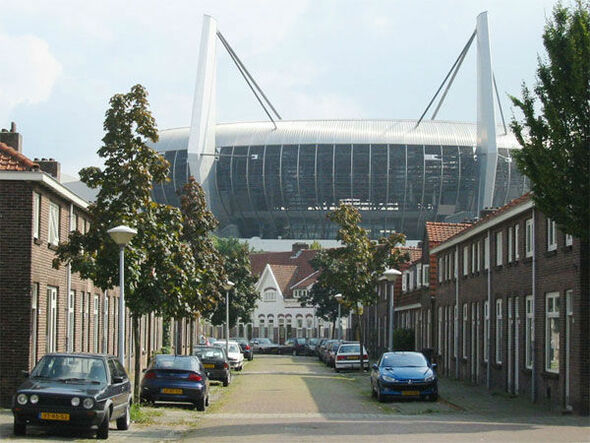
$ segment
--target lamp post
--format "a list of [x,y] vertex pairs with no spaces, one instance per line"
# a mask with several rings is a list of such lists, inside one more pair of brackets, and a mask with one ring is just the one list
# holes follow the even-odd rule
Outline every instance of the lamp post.
[[226,329],[226,356],[228,355],[229,349],[229,291],[233,288],[235,284],[228,280],[223,284],[223,287],[226,291]]
[[[386,269],[382,275],[382,279],[385,279],[388,283],[392,283],[390,296],[389,299],[389,314],[388,337],[388,350],[393,352],[393,331],[394,323],[393,319],[394,313],[394,294],[395,282],[401,274],[400,270],[394,269]],[[387,289],[387,282],[386,287]]]
[[120,288],[119,307],[119,323],[118,346],[118,357],[121,365],[124,365],[125,324],[125,317],[124,282],[124,250],[126,246],[137,233],[137,230],[124,225],[122,225],[109,229],[107,232],[115,243],[119,246],[120,250],[119,259],[119,284]]
[[341,302],[343,295],[340,293],[334,295],[334,297],[338,303],[338,340],[341,340],[342,336],[341,317]]

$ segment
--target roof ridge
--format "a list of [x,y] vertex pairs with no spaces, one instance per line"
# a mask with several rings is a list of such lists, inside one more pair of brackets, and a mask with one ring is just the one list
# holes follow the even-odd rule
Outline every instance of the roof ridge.
[[16,162],[20,164],[29,169],[39,168],[39,164],[31,160],[23,154],[18,151],[14,148],[0,141],[0,153],[4,154],[12,158]]

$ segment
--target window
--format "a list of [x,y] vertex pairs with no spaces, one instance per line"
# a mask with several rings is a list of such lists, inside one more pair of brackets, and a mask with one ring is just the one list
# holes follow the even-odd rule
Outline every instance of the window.
[[565,246],[572,246],[573,244],[573,236],[569,234],[565,234]]
[[439,283],[442,282],[443,270],[442,262],[443,262],[442,258],[441,256],[438,260],[438,281]]
[[426,344],[429,349],[431,346],[431,337],[432,317],[432,313],[430,309],[428,309],[427,312],[427,319],[426,338]]
[[556,237],[556,226],[555,221],[549,218],[548,217],[546,221],[547,223],[547,249],[548,251],[552,251],[556,249],[557,248]]
[[525,256],[528,257],[532,257],[533,253],[533,219],[531,218],[526,221],[525,228]]
[[272,302],[276,301],[277,297],[277,291],[274,289],[266,289],[264,293],[264,295],[263,300],[266,302]]
[[560,330],[559,327],[559,316],[560,308],[559,303],[560,301],[558,292],[554,292],[546,294],[546,334],[545,359],[546,363],[545,368],[547,372],[559,373]]
[[453,317],[454,315],[453,321],[454,335],[453,333],[454,343],[454,350],[453,354],[456,359],[458,356],[458,347],[459,333],[458,326],[459,328],[458,317],[458,305],[455,304],[453,308]]
[[471,272],[476,274],[477,270],[477,244],[478,243],[474,242],[471,247],[472,251],[471,256]]
[[463,304],[463,319],[462,335],[463,339],[462,344],[462,352],[463,358],[467,358],[467,347],[468,341],[467,343],[467,338],[468,330],[467,332],[468,324],[468,306],[467,304]]
[[109,339],[108,341],[109,335],[108,333],[109,329],[109,297],[105,294],[104,300],[103,321],[103,353],[109,353]]
[[69,230],[72,231],[76,231],[77,229],[77,216],[73,210],[73,208],[70,213],[70,223]]
[[502,364],[503,342],[503,327],[502,304],[502,299],[497,299],[496,302],[496,352],[495,359],[497,364]]
[[422,269],[423,276],[422,278],[423,286],[428,287],[429,285],[429,276],[430,278],[429,271],[429,265],[425,264]]
[[513,260],[513,241],[514,229],[511,225],[509,228],[508,226],[508,258],[507,260],[510,264]]
[[440,353],[442,354],[443,345],[442,336],[442,330],[443,320],[442,307],[438,307],[438,324],[437,341],[437,345]]
[[490,261],[490,240],[489,235],[485,237],[484,244],[484,267],[486,270],[489,269]]
[[40,237],[40,228],[41,206],[41,196],[38,192],[33,192],[33,237],[38,240]]
[[517,262],[520,258],[520,245],[519,240],[520,232],[519,234],[520,229],[520,225],[517,223],[514,227],[514,258]]
[[501,231],[496,233],[496,240],[495,244],[496,250],[496,266],[501,266],[503,263],[502,233]]
[[260,337],[266,337],[265,319],[261,317],[260,319],[259,317],[259,328],[260,332],[259,333]]
[[485,347],[484,352],[484,361],[488,363],[489,356],[489,352],[490,346],[489,348],[490,336],[490,318],[489,305],[488,301],[484,301],[484,343]]
[[48,243],[56,247],[59,243],[60,214],[60,207],[56,204],[50,201],[49,206],[49,222],[48,239]]
[[481,242],[479,241],[477,241],[476,246],[476,258],[477,256],[476,263],[476,270],[478,273],[481,269],[481,250],[480,246]]
[[533,300],[533,296],[527,296],[525,300],[526,319],[525,320],[525,366],[531,370],[533,366],[533,354],[534,332],[534,321]]
[[37,361],[38,332],[39,296],[39,283],[33,283],[32,287],[31,300],[31,362],[31,366],[35,365]]
[[76,295],[75,290],[70,290],[68,295],[67,306],[67,332],[66,343],[68,352],[74,352],[74,345],[75,323],[75,314],[74,310],[75,304],[75,297]]
[[95,293],[93,303],[93,333],[94,331],[93,338],[93,352],[99,352],[99,296]]
[[417,264],[416,267],[416,287],[419,288],[422,286],[422,264]]
[[408,277],[409,275],[409,289],[411,292],[414,288],[414,281],[415,283],[414,274],[414,269],[412,268],[409,272]]
[[468,252],[468,246],[464,246],[466,247],[463,247],[463,274],[464,276],[468,275],[469,257]]
[[47,320],[46,333],[47,339],[46,343],[47,345],[46,349],[48,353],[57,351],[57,301],[58,287],[47,286]]
[[404,271],[402,275],[402,292],[406,292],[407,290],[407,271]]

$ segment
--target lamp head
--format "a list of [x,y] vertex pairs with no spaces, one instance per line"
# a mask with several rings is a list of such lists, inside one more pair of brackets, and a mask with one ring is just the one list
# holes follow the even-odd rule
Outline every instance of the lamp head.
[[386,279],[387,281],[391,282],[395,282],[397,278],[402,274],[399,270],[391,268],[392,269],[387,269],[383,272],[382,277]]
[[343,297],[344,296],[340,293],[336,294],[335,293],[334,297],[336,300],[336,301],[340,303]]
[[227,291],[231,290],[235,285],[234,283],[228,280],[223,284],[223,288]]
[[107,232],[116,244],[120,246],[126,246],[137,233],[137,230],[124,225],[122,225],[109,229]]

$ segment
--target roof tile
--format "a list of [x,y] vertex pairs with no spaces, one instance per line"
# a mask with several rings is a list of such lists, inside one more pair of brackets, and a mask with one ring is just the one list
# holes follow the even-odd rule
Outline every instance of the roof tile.
[[0,142],[0,171],[28,171],[38,169],[39,165],[28,158],[13,148],[5,144]]
[[429,243],[430,243],[431,247],[444,241],[462,231],[470,227],[472,225],[469,223],[456,223],[434,222],[426,222],[426,230]]

